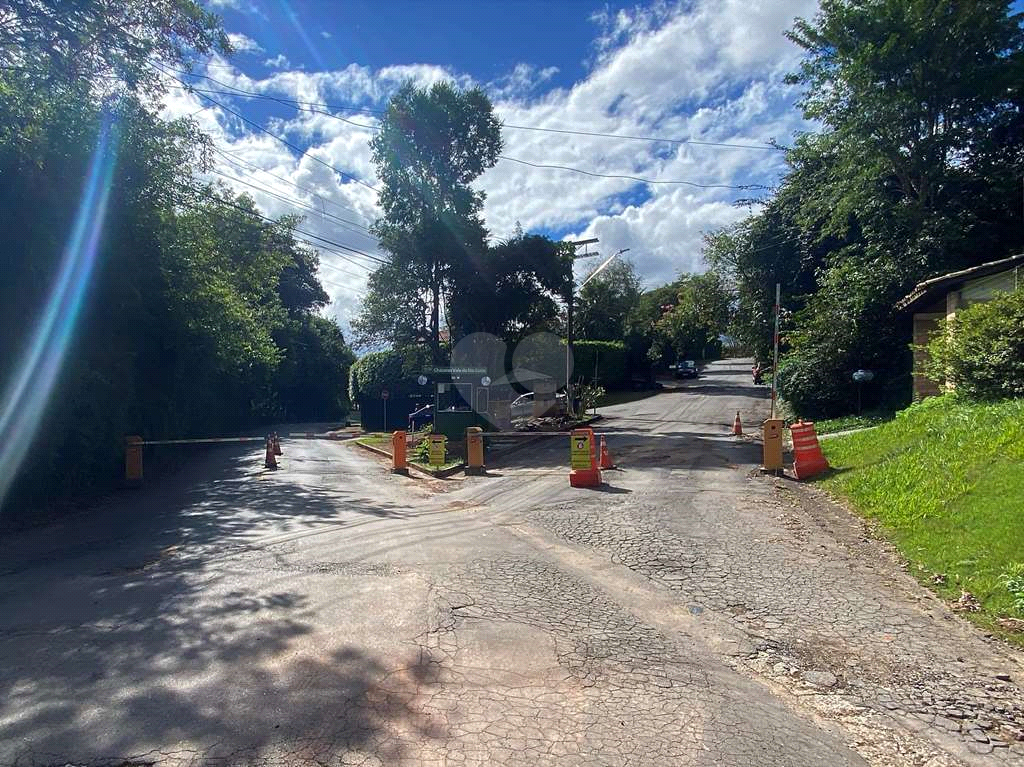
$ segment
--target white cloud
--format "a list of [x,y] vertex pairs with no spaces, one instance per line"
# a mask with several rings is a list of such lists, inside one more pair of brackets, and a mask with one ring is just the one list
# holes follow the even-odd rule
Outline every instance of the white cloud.
[[518,63],[511,72],[489,83],[486,88],[492,99],[502,100],[527,98],[560,71],[558,67],[552,66],[541,68],[525,63]]
[[[544,87],[557,71],[525,62],[486,85],[501,119],[511,125],[764,146],[769,139],[788,140],[794,131],[808,128],[793,105],[796,92],[781,79],[798,64],[799,51],[782,36],[795,16],[813,16],[815,0],[695,0],[679,7],[661,2],[643,9],[599,13],[595,56],[587,76],[568,88]],[[700,253],[703,234],[739,220],[750,211],[733,203],[757,192],[601,178],[501,161],[477,183],[486,192],[485,219],[494,237],[508,237],[518,219],[526,229],[564,232],[568,238],[599,236],[605,255],[625,247],[650,286],[673,278],[678,271],[703,270]],[[267,127],[310,151],[304,157],[212,107],[193,116],[219,146],[284,180],[219,164],[218,169],[236,178],[236,189],[250,193],[270,216],[296,212],[295,205],[243,186],[242,181],[256,182],[281,197],[295,198],[309,209],[303,229],[360,250],[376,252],[364,229],[377,217],[376,192],[333,171],[324,163],[376,186],[368,142],[377,116],[335,109],[335,116],[283,110]],[[563,165],[596,172],[709,185],[773,184],[783,170],[782,155],[771,150],[715,147],[689,143],[666,143],[509,129],[504,130],[505,155],[535,163]],[[475,84],[469,76],[429,63],[395,65],[376,70],[355,64],[333,71],[280,70],[257,80],[215,58],[215,77],[231,86],[302,101],[377,107],[407,78],[422,86],[449,79],[463,87]],[[335,254],[325,253],[322,275],[333,302],[330,310],[346,328],[357,307],[356,292],[364,286],[366,270]],[[207,105],[193,96],[172,91],[165,110],[168,115],[193,114]],[[373,265],[349,252],[357,263]]]
[[262,53],[264,49],[254,40],[246,35],[239,33],[230,33],[227,35],[230,43],[236,53]]
[[325,39],[331,39],[332,37],[331,33],[323,29],[320,33],[321,37]]
[[263,65],[272,69],[286,69],[291,67],[291,61],[283,54],[278,54],[277,56],[264,60]]

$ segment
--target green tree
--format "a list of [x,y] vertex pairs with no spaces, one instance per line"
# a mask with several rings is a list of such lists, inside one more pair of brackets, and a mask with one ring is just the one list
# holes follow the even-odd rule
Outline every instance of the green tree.
[[381,280],[370,280],[368,297],[359,324],[361,338],[385,335],[394,322],[380,317],[378,310],[394,301],[377,293],[402,291],[398,307],[413,310],[426,303],[426,318],[410,318],[407,323],[418,332],[425,325],[426,340],[436,361],[440,359],[441,303],[457,294],[455,274],[468,272],[471,264],[481,261],[487,237],[480,216],[484,196],[469,185],[496,162],[502,145],[500,126],[487,95],[478,88],[460,91],[444,81],[422,90],[407,82],[391,99],[377,134],[372,141],[373,159],[383,186],[379,199],[384,215],[372,228],[397,269],[407,272],[410,277],[392,286]]
[[591,340],[621,340],[625,338],[627,318],[635,306],[642,292],[640,278],[633,263],[625,259],[615,261],[590,281],[579,291],[574,324],[580,338]]
[[507,241],[486,247],[478,260],[463,265],[455,274],[454,284],[459,288],[451,297],[448,320],[455,339],[474,332],[487,332],[500,338],[512,347],[523,337],[535,332],[556,330],[560,319],[558,300],[565,300],[574,249],[571,244],[554,241],[544,236],[520,234]]
[[1019,246],[1024,138],[1021,104],[1022,58],[1020,19],[1006,2],[961,3],[944,0],[824,0],[814,21],[798,20],[790,37],[807,52],[800,71],[789,79],[805,88],[801,104],[805,116],[822,124],[822,133],[801,136],[787,153],[789,176],[759,214],[708,241],[707,258],[734,289],[737,334],[762,357],[770,340],[774,282],[783,284],[783,304],[791,313],[783,317],[784,363],[779,375],[783,393],[805,415],[837,415],[853,407],[849,377],[858,366],[875,370],[875,382],[864,394],[896,405],[910,395],[906,329],[893,312],[894,303],[921,279],[999,256]]
[[654,340],[649,354],[654,360],[687,359],[706,359],[716,356],[720,350],[719,336],[725,332],[729,319],[729,297],[719,276],[712,271],[701,275],[684,275],[671,285],[675,292],[674,305],[662,311],[661,315],[654,324]]
[[[186,65],[192,55],[214,52],[231,53],[231,47],[217,17],[193,0],[7,0],[0,9],[0,66],[22,70],[35,86],[50,88],[70,84],[88,83],[92,88],[115,90],[119,85],[134,90],[160,91],[160,74],[154,64]],[[113,77],[115,83],[104,81],[105,76]]]

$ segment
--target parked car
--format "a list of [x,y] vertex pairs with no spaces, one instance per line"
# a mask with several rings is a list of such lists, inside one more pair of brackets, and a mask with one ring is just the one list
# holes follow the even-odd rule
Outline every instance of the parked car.
[[692,378],[694,379],[698,377],[699,373],[696,362],[692,360],[678,362],[675,369],[675,377],[683,379]]
[[434,414],[433,410],[434,406],[432,404],[428,404],[409,414],[408,419],[408,427],[409,431],[416,431],[424,426],[433,422]]
[[[514,420],[532,417],[533,413],[534,397],[534,392],[529,392],[520,396],[513,401],[510,406],[510,417]],[[567,410],[567,402],[565,393],[560,392],[555,395],[556,403],[555,408],[557,413],[565,413]]]

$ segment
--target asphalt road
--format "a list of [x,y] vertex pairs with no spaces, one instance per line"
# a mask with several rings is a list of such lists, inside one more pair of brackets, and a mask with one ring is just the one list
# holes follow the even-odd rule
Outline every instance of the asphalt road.
[[376,458],[348,443],[286,440],[280,470],[268,472],[251,446],[197,451],[184,470],[135,492],[119,494],[94,512],[0,541],[0,765],[198,764],[365,765],[932,765],[1024,763],[1024,665],[1019,654],[983,637],[919,587],[852,517],[811,490],[756,473],[760,447],[729,432],[737,410],[748,430],[767,413],[764,388],[750,386],[747,362],[713,364],[700,379],[653,397],[607,409],[599,426],[622,470],[608,472],[601,491],[569,488],[565,437],[540,438],[488,463],[489,476],[441,481],[392,476]]

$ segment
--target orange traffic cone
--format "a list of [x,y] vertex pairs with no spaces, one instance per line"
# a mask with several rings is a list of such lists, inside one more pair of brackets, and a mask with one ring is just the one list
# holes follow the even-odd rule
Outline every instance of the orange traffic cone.
[[607,447],[606,438],[602,435],[600,443],[600,457],[599,468],[603,470],[616,468],[611,455]]
[[266,439],[266,445],[265,468],[273,470],[277,470],[278,466],[274,450],[272,437],[268,436]]
[[273,451],[274,455],[282,455],[282,451],[278,434],[276,432],[272,434],[273,447]]
[[740,415],[739,411],[737,411],[733,426],[732,433],[735,435],[743,435],[741,422]]

